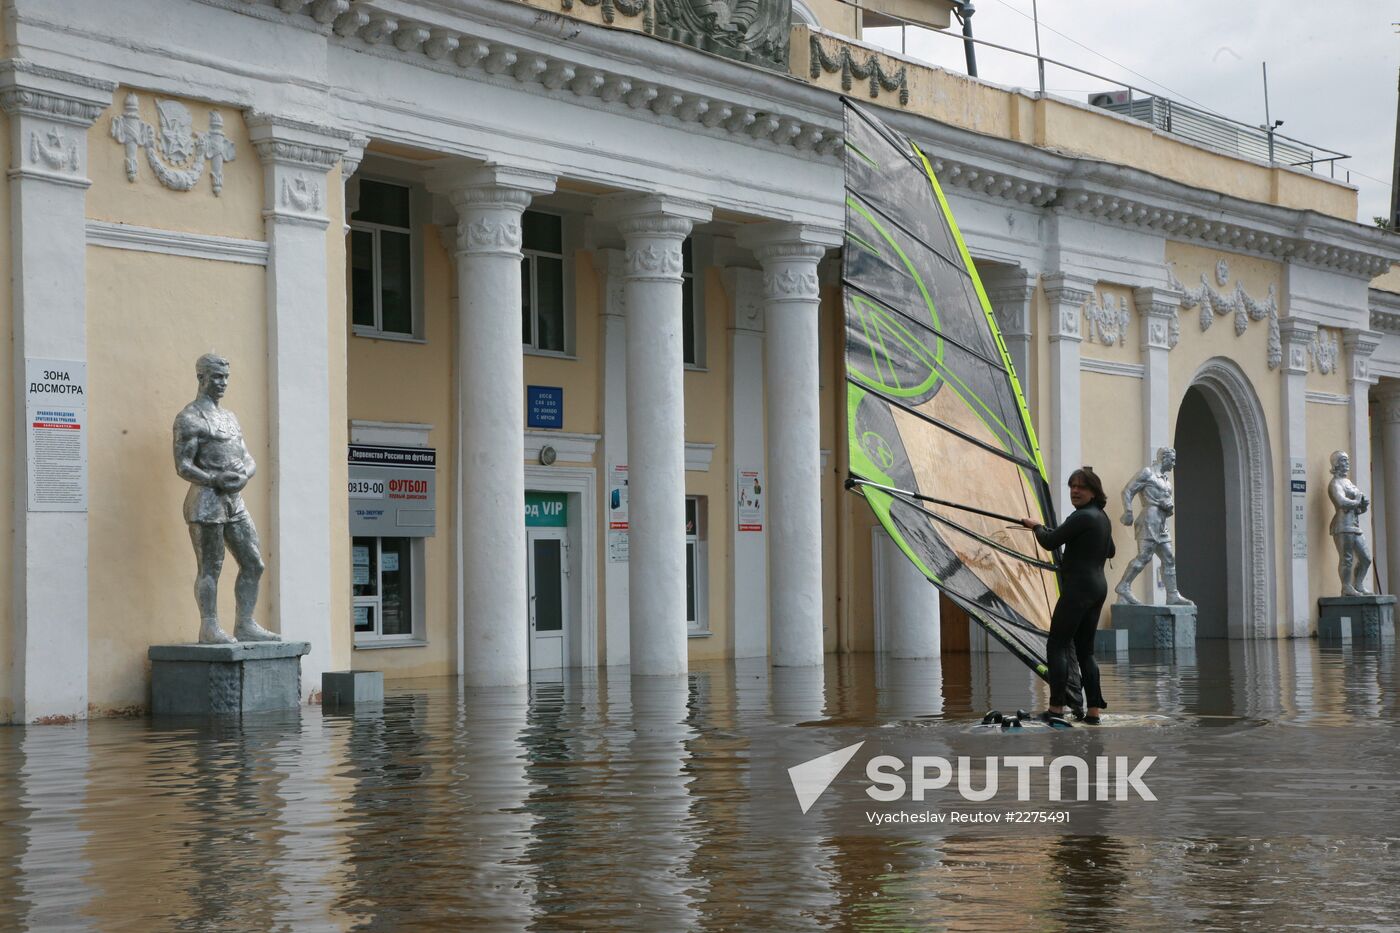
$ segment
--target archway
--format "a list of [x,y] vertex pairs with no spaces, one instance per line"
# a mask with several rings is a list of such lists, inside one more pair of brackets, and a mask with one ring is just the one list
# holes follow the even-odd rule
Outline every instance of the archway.
[[1201,366],[1183,400],[1177,422],[1176,532],[1180,590],[1199,604],[1197,638],[1240,638],[1267,637],[1274,627],[1273,482],[1267,428],[1263,410],[1247,377],[1233,361],[1216,357]]

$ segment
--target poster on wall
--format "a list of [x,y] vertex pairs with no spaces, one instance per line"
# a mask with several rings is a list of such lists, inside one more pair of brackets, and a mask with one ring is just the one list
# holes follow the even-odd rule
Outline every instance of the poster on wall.
[[742,532],[762,532],[764,516],[763,505],[763,492],[761,471],[757,469],[741,469],[736,470],[736,503],[737,531]]
[[608,558],[609,562],[628,562],[629,556],[628,467],[625,463],[609,467],[606,501],[608,513],[608,540],[607,544]]
[[26,358],[26,424],[28,512],[52,511],[83,512],[87,510],[88,464],[86,362],[79,361]]
[[1307,487],[1305,462],[1301,459],[1291,459],[1290,464],[1291,526],[1292,559],[1306,559],[1308,555],[1307,526]]
[[357,536],[410,537],[432,537],[435,533],[435,448],[393,447],[355,444],[349,447],[349,492],[350,534]]

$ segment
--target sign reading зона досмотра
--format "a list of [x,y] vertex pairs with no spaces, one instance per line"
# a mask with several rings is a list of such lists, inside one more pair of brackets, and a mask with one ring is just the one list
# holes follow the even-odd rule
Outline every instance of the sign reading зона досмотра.
[[435,535],[435,448],[426,448],[350,445],[349,452],[350,533],[355,536],[401,537],[426,537]]
[[87,404],[86,362],[78,361],[28,358],[26,364],[27,511],[59,511],[82,512],[87,510],[88,445],[86,424]]

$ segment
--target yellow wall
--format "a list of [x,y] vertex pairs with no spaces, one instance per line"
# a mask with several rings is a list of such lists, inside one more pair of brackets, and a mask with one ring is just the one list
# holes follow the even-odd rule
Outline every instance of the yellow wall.
[[171,191],[157,180],[142,149],[137,149],[138,174],[135,182],[128,182],[124,167],[125,147],[111,137],[112,118],[122,113],[127,93],[137,93],[141,117],[159,133],[159,120],[156,109],[157,94],[120,86],[114,94],[114,101],[88,131],[88,172],[94,183],[87,193],[87,217],[134,225],[258,240],[265,239],[262,215],[262,166],[256,151],[250,142],[241,111],[232,106],[211,107],[209,103],[160,95],[159,100],[177,99],[191,110],[194,131],[207,131],[211,109],[218,109],[224,120],[223,133],[236,145],[235,159],[224,164],[222,194],[214,197],[208,164],[196,186],[188,192]]
[[[1081,376],[1081,460],[1093,467],[1103,483],[1108,502],[1105,510],[1110,518],[1117,555],[1105,572],[1110,587],[1116,586],[1127,564],[1136,554],[1134,528],[1121,524],[1122,506],[1121,491],[1132,476],[1144,466],[1143,448],[1144,440],[1142,400],[1143,380],[1126,377],[1087,372]],[[1134,591],[1143,600],[1147,599],[1151,575],[1145,570],[1135,582]],[[1109,626],[1112,598],[1105,604],[1100,623],[1101,627]]]
[[[424,260],[424,311],[425,343],[346,336],[348,419],[353,420],[422,423],[433,425],[427,443],[437,451],[436,493],[437,499],[436,534],[425,541],[425,632],[428,645],[353,651],[352,668],[384,671],[387,677],[412,677],[447,674],[454,670],[455,622],[453,543],[455,532],[455,448],[454,359],[455,329],[451,311],[454,269],[435,226],[425,225],[419,230]],[[344,611],[335,627],[351,639],[348,517],[343,532]],[[350,323],[342,301],[338,317],[342,335],[349,334]],[[336,512],[348,514],[348,501],[341,501]]]
[[1384,274],[1372,280],[1369,287],[1393,293],[1400,293],[1400,266],[1394,266]]
[[735,520],[731,505],[733,464],[729,446],[729,405],[716,402],[731,397],[730,356],[728,352],[729,306],[718,268],[703,269],[705,302],[706,370],[687,370],[684,379],[685,411],[685,438],[688,443],[711,443],[715,445],[709,470],[686,472],[686,494],[707,497],[708,618],[711,636],[689,640],[689,656],[692,661],[719,659],[733,655],[733,636],[729,597],[730,530]]
[[[1330,454],[1336,450],[1351,450],[1347,408],[1335,405],[1311,403],[1307,405],[1308,456],[1306,462],[1308,489],[1307,512],[1309,559],[1309,593],[1312,600],[1326,596],[1339,596],[1341,588],[1337,568],[1337,553],[1329,531],[1334,512],[1327,490],[1331,479]],[[1310,614],[1315,615],[1315,606],[1310,608]]]
[[[12,696],[13,654],[14,648],[12,611],[13,577],[13,547],[14,497],[10,493],[14,488],[13,456],[0,456],[0,490],[7,491],[0,495],[0,570],[0,724],[9,723],[14,715]],[[0,283],[6,283],[0,290],[0,357],[7,372],[14,359],[14,352],[10,280],[11,268],[11,247],[7,222],[0,229]],[[13,378],[0,378],[0,434],[6,450],[13,451],[14,425]],[[9,118],[0,114],[0,163],[9,167]],[[0,217],[9,218],[9,184],[0,185]]]
[[[86,266],[90,440],[89,585],[89,691],[94,715],[146,703],[147,645],[195,640],[199,621],[192,594],[195,565],[181,506],[188,487],[173,471],[171,428],[175,415],[196,396],[195,359],[212,349],[231,359],[230,389],[223,403],[237,415],[259,470],[243,495],[256,526],[270,530],[267,366],[264,270],[260,267],[94,247],[87,249]],[[219,589],[221,619],[231,626],[236,565],[231,556],[225,562]],[[261,624],[269,624],[269,605],[264,593],[256,614]]]
[[[1217,315],[1210,329],[1202,333],[1199,323],[1199,309],[1182,310],[1180,344],[1169,354],[1171,394],[1169,436],[1175,436],[1177,415],[1189,383],[1201,365],[1213,357],[1224,356],[1236,362],[1250,382],[1264,414],[1270,451],[1268,469],[1273,471],[1275,491],[1273,524],[1275,541],[1276,607],[1285,606],[1285,562],[1289,540],[1287,520],[1289,495],[1285,469],[1287,459],[1282,450],[1281,382],[1278,371],[1269,369],[1267,361],[1268,320],[1250,321],[1243,335],[1235,336],[1233,314]],[[1248,295],[1259,301],[1265,300],[1271,284],[1282,294],[1281,267],[1271,261],[1168,241],[1165,255],[1179,281],[1198,288],[1202,274],[1219,291],[1232,295],[1239,281]],[[1230,278],[1224,286],[1218,284],[1215,278],[1216,262],[1223,257],[1228,260]]]

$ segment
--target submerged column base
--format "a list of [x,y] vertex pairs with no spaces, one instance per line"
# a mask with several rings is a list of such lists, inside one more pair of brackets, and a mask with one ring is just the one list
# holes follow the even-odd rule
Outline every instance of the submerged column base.
[[309,641],[286,642],[246,642],[214,645],[192,644],[155,645],[149,648],[148,656],[152,663],[151,710],[154,715],[230,715],[297,708],[300,704],[300,658],[312,651]]

